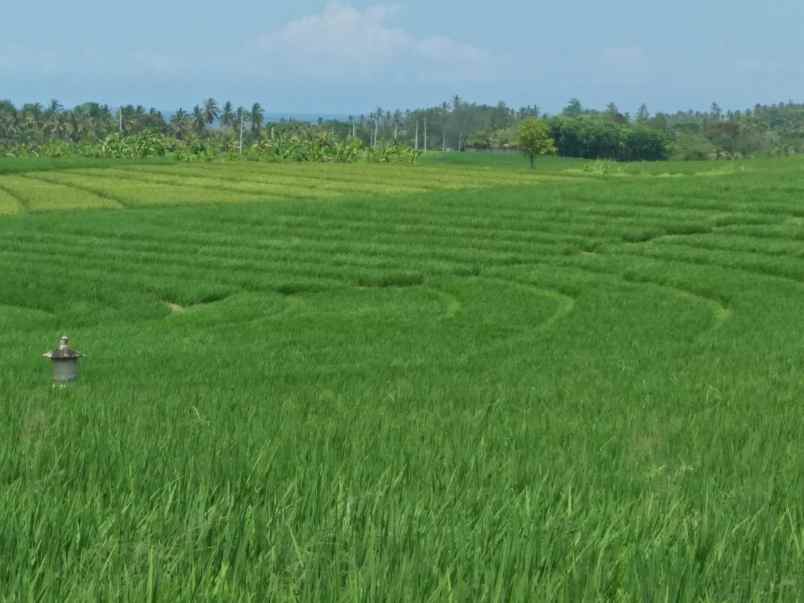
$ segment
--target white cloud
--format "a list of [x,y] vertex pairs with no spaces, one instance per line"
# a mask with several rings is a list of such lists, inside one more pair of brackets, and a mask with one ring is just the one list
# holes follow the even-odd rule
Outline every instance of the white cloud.
[[292,21],[280,29],[262,37],[259,45],[272,67],[287,70],[292,74],[326,78],[354,77],[358,76],[369,77],[382,73],[398,71],[428,75],[439,73],[467,79],[481,79],[491,74],[492,57],[483,50],[444,36],[420,37],[393,25],[393,21],[400,11],[397,5],[376,5],[363,10],[339,3],[330,3],[321,13]]

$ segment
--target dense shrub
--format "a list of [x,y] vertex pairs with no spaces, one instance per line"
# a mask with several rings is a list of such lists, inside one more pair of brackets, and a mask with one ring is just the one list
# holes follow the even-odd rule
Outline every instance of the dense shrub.
[[661,131],[641,126],[615,122],[598,116],[583,116],[581,117],[558,117],[550,120],[551,133],[557,145],[559,155],[592,159],[607,159],[623,161],[654,161],[667,159],[669,155],[669,141]]
[[[603,115],[583,115],[579,117],[560,116],[549,120],[550,134],[556,143],[558,154],[562,156],[623,161],[655,161],[668,159],[670,155],[670,139],[665,133],[658,129],[627,122],[616,122]],[[519,148],[517,138],[518,128],[514,126],[497,130],[481,130],[467,140],[467,147],[479,150],[514,150]]]

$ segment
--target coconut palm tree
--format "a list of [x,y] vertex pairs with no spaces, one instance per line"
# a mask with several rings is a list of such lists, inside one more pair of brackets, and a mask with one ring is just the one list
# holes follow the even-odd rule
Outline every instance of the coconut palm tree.
[[171,119],[171,125],[178,138],[184,139],[189,131],[191,126],[189,115],[187,113],[183,108],[179,108]]
[[226,101],[223,107],[221,118],[221,122],[224,127],[232,127],[234,124],[235,115],[233,106],[231,101]]
[[203,113],[205,121],[207,125],[212,125],[217,119],[220,113],[220,110],[216,100],[213,98],[209,98],[203,102]]
[[254,103],[251,108],[250,117],[253,134],[259,134],[263,124],[264,120],[264,110],[260,104],[261,103]]
[[197,133],[201,135],[205,133],[207,124],[207,119],[205,113],[199,105],[195,105],[193,109],[192,117],[193,125]]
[[44,112],[47,119],[52,119],[62,113],[63,109],[63,105],[57,100],[53,99],[45,110]]

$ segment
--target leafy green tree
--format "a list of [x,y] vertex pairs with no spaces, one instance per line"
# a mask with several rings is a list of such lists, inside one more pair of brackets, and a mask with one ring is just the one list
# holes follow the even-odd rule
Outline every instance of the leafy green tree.
[[680,160],[703,160],[712,159],[717,156],[718,149],[702,135],[691,133],[681,133],[673,143],[671,151],[673,159]]
[[641,125],[636,125],[638,126],[625,129],[622,144],[621,159],[632,161],[657,161],[667,159],[669,154],[669,144],[666,136],[663,132]]
[[529,118],[522,121],[520,125],[518,140],[519,148],[529,157],[531,168],[535,166],[535,160],[537,156],[553,154],[556,153],[556,145],[550,133],[550,129],[545,121],[534,118]]

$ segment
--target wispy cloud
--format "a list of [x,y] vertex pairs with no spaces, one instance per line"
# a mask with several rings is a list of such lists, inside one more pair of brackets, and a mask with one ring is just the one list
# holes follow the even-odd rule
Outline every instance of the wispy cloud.
[[300,85],[337,81],[341,83],[403,85],[409,82],[436,81],[447,83],[492,80],[499,74],[500,60],[485,50],[445,35],[431,36],[418,35],[397,25],[402,10],[398,5],[383,4],[362,8],[333,1],[321,11],[289,22],[234,49],[210,46],[203,62],[199,63],[197,55],[158,46],[144,46],[134,49],[112,49],[107,53],[91,52],[77,45],[59,53],[0,43],[0,74],[37,77],[50,76],[92,75],[96,77],[123,77],[164,80],[193,78],[203,81],[217,78],[292,81]]
[[300,75],[322,78],[367,77],[396,70],[425,75],[448,74],[452,77],[474,79],[486,77],[492,73],[493,58],[489,53],[472,45],[444,36],[424,37],[405,30],[393,24],[401,9],[396,5],[377,5],[362,9],[339,3],[330,3],[321,13],[303,17],[263,36],[259,42],[259,47],[272,67]]

